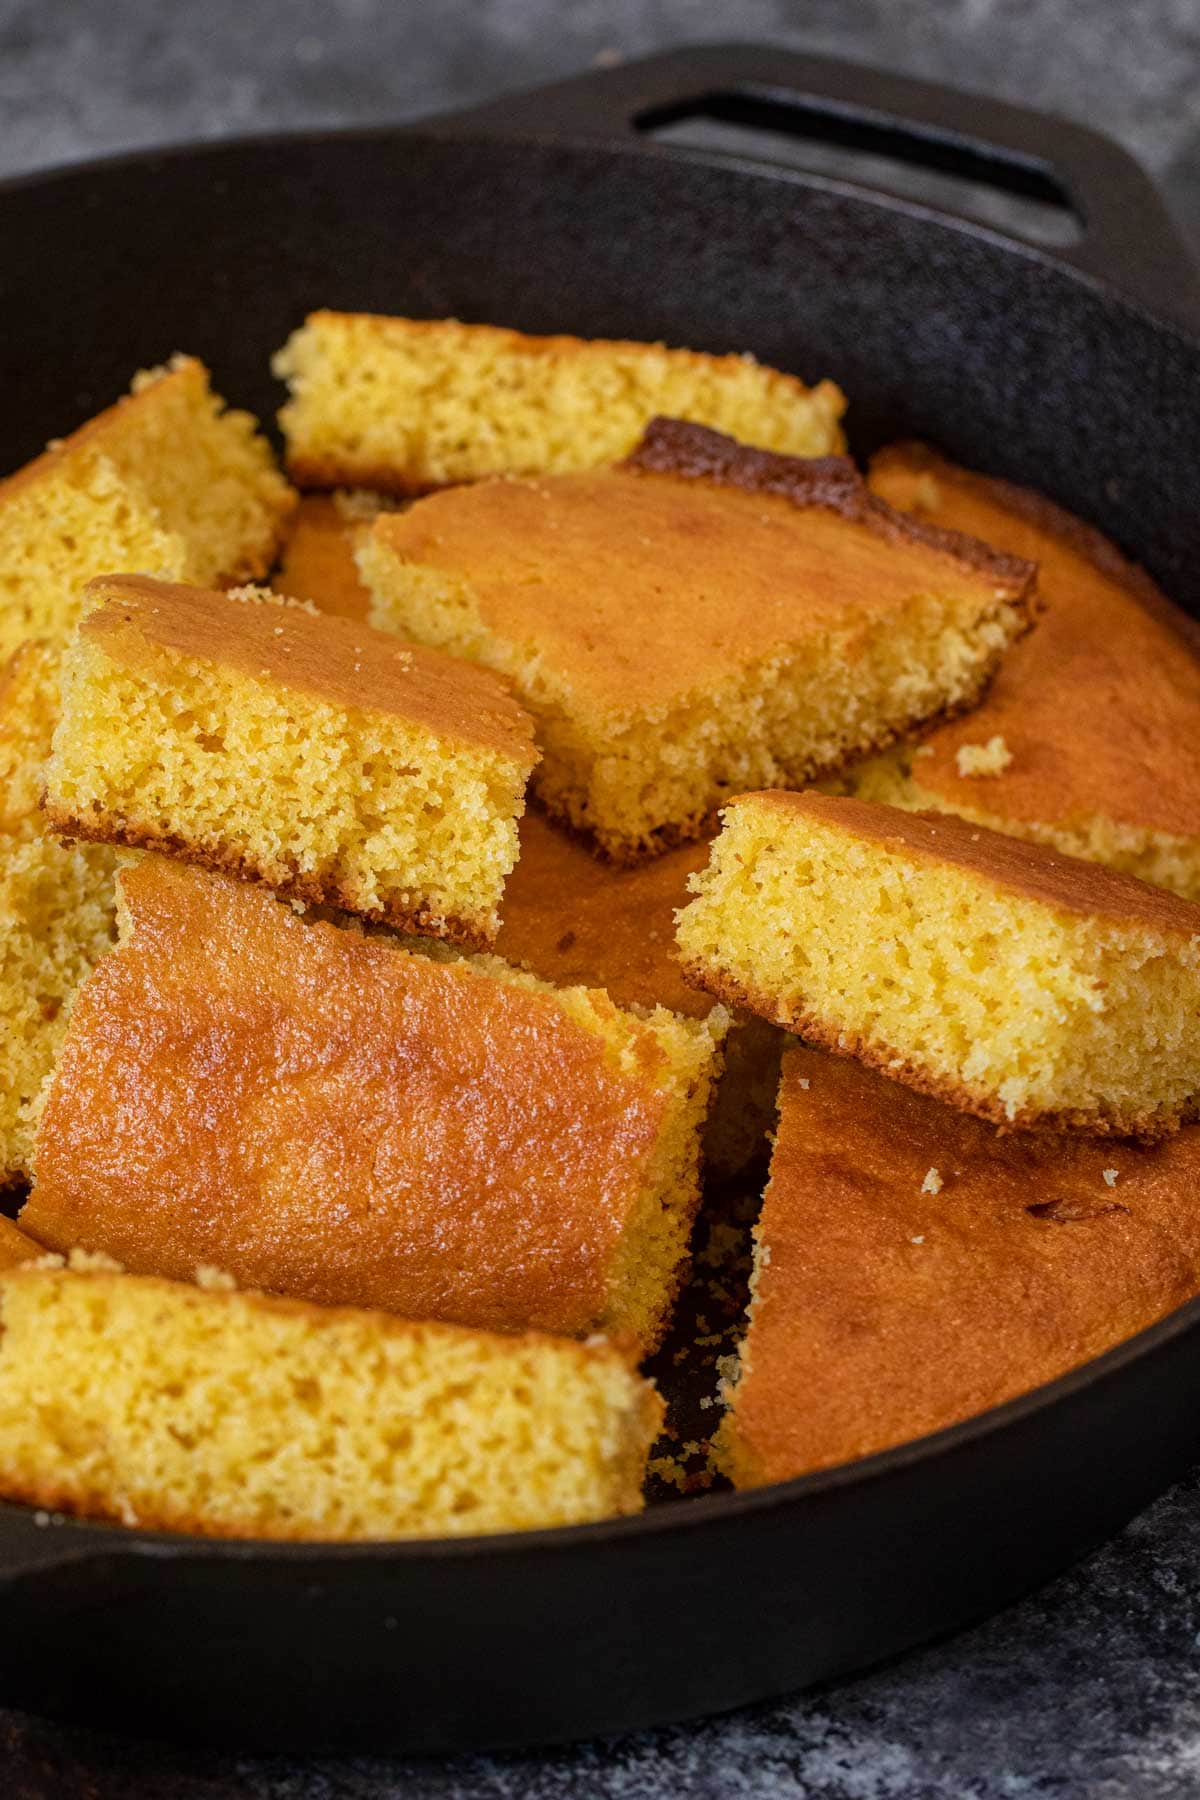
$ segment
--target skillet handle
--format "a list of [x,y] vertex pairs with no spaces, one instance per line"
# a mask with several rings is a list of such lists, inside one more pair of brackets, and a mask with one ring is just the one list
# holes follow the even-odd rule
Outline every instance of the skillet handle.
[[1152,310],[1196,330],[1200,325],[1200,278],[1158,191],[1133,158],[1108,137],[1063,119],[979,96],[842,61],[763,46],[731,43],[685,47],[491,102],[455,116],[448,125],[562,139],[625,139],[694,115],[868,149],[1015,193],[1055,202],[1074,214],[1082,230],[1078,243],[1039,250],[1115,287]]

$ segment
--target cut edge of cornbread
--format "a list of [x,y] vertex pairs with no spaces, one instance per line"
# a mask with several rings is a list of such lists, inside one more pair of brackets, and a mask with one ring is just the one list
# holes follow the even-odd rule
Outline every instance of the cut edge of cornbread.
[[65,847],[44,835],[38,805],[58,702],[59,652],[46,642],[27,641],[14,654],[0,677],[0,1015],[4,1029],[0,1063],[0,1191],[18,1185],[32,1173],[38,1100],[64,1038],[73,995],[98,958],[115,940],[114,877],[120,854],[105,847]]
[[[750,1009],[834,1054],[854,1057],[886,1075],[1006,1128],[1062,1129],[1153,1138],[1175,1130],[1200,1107],[1200,915],[1184,900],[1092,864],[1064,861],[994,833],[974,833],[952,814],[914,815],[809,793],[742,796],[728,806],[708,869],[690,879],[694,899],[677,914],[677,938],[687,978],[731,1005]],[[944,838],[981,844],[978,878],[933,847],[887,841],[884,831],[901,832],[936,822]],[[1054,890],[1082,881],[1079,906],[1054,898]],[[995,953],[1006,938],[1016,947],[1006,960]],[[840,934],[849,928],[856,939],[851,953]],[[1022,871],[1034,886],[1021,892]]]
[[531,1333],[515,1337],[237,1291],[209,1270],[202,1286],[125,1274],[95,1258],[49,1259],[0,1274],[0,1489],[7,1498],[44,1508],[118,1520],[128,1526],[213,1536],[346,1541],[412,1536],[456,1536],[570,1524],[639,1511],[646,1454],[664,1415],[661,1399],[622,1349],[601,1339],[583,1343]]
[[[919,783],[919,747],[901,746],[869,758],[847,771],[838,789],[866,801],[891,805],[908,811],[953,814],[988,829],[1046,846],[1071,857],[1110,867],[1200,903],[1200,838],[1183,837],[1093,814],[1054,824],[1022,819],[978,805],[950,801]],[[986,798],[986,781],[980,781],[980,799]]]
[[250,414],[231,409],[211,390],[206,367],[193,357],[177,356],[166,366],[137,375],[130,393],[0,484],[0,656],[28,637],[65,635],[79,615],[81,583],[110,569],[142,568],[208,585],[258,578],[268,570],[297,497],[275,466],[270,448]]
[[590,706],[565,673],[548,666],[538,645],[517,643],[486,624],[477,592],[467,580],[397,554],[389,545],[386,521],[359,539],[354,557],[371,596],[371,623],[480,662],[505,676],[537,717],[543,757],[531,784],[552,817],[590,836],[615,863],[633,863],[697,837],[730,793],[768,786],[798,786],[823,777],[917,729],[945,722],[976,704],[1010,645],[1032,627],[1039,606],[1033,565],[896,511],[871,493],[848,458],[800,459],[752,449],[702,425],[656,417],[621,469],[706,482],[838,513],[890,545],[920,544],[992,579],[993,590],[956,598],[917,591],[903,615],[877,619],[868,631],[851,619],[840,656],[830,643],[803,640],[733,671],[718,687],[683,696],[671,707],[617,714]]
[[713,425],[754,444],[799,455],[824,455],[844,448],[839,423],[846,401],[834,383],[824,380],[814,387],[738,354],[720,356],[629,341],[531,336],[492,325],[324,311],[314,312],[273,358],[273,372],[289,384],[290,398],[278,416],[286,440],[288,470],[301,485],[325,488],[347,484],[407,495],[498,473],[538,474],[595,466],[625,454],[652,415],[665,412]]
[[[215,655],[192,655],[138,631],[137,612],[166,613],[174,605],[281,609],[289,624],[271,626],[271,655],[277,665],[298,622],[295,604],[261,589],[209,595],[136,578],[103,578],[88,585],[92,606],[63,661],[62,710],[46,775],[45,818],[60,836],[154,850],[269,887],[306,904],[336,907],[395,928],[488,948],[499,930],[499,899],[518,854],[518,826],[534,750],[531,724],[490,675],[464,664],[462,680],[474,689],[495,683],[491,704],[497,725],[470,742],[451,726],[372,703],[365,689],[359,706],[311,690],[278,667],[255,671]],[[419,680],[413,658],[438,659],[438,680],[455,666],[429,650],[396,649],[405,669],[392,685]],[[366,637],[364,627],[327,619],[318,628],[330,638]],[[489,690],[461,700],[486,715]],[[230,614],[230,630],[251,622]]]
[[410,952],[460,964],[501,982],[550,996],[581,1028],[604,1039],[607,1059],[623,1074],[650,1081],[665,1098],[665,1114],[608,1271],[606,1308],[595,1329],[636,1342],[643,1357],[655,1352],[667,1330],[674,1303],[686,1279],[688,1246],[701,1198],[701,1156],[706,1125],[723,1070],[724,1048],[732,1022],[726,1007],[717,1004],[704,1018],[691,1018],[662,1007],[620,1007],[604,989],[580,986],[559,987],[492,954],[462,955],[435,945],[407,944]]

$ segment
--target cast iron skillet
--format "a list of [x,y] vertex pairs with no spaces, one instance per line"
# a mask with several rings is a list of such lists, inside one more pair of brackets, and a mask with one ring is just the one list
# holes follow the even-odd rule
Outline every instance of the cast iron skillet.
[[[670,54],[415,129],[303,135],[146,154],[13,182],[0,189],[0,467],[11,468],[123,389],[132,369],[185,347],[211,363],[221,391],[265,414],[278,404],[266,358],[315,305],[505,322],[530,330],[658,338],[715,351],[746,348],[782,368],[838,378],[850,395],[855,449],[918,432],[968,463],[1032,484],[1110,531],[1183,605],[1200,614],[1200,341],[1180,327],[1200,318],[1195,279],[1154,191],[1115,145],[1079,127],[851,67],[755,48],[721,47]],[[401,1747],[415,1752],[518,1745],[642,1726],[723,1708],[857,1668],[1003,1605],[1103,1539],[1181,1472],[1200,1447],[1200,1303],[1193,1303],[1121,1348],[1029,1396],[906,1448],[769,1489],[657,1508],[638,1519],[491,1539],[340,1548],[193,1541],[0,1510],[0,1701],[120,1727],[255,1747]],[[958,218],[847,183],[650,143],[633,129],[692,113],[855,140],[1071,207],[1083,222],[1079,244],[1052,254]]]

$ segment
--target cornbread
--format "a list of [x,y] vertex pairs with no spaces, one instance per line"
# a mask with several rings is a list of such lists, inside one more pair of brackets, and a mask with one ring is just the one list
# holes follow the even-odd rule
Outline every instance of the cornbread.
[[844,397],[831,381],[812,387],[741,355],[713,356],[651,344],[560,337],[532,337],[494,326],[319,311],[311,315],[273,360],[274,373],[289,383],[290,399],[279,415],[290,473],[303,485],[322,487],[349,484],[407,494],[505,472],[526,475],[592,468],[628,453],[653,415],[664,413],[717,427],[746,442],[801,456],[818,456],[841,450]]
[[889,1081],[853,1062],[797,1046],[786,1054],[778,1137],[756,1237],[754,1295],[731,1402],[717,1438],[721,1464],[740,1487],[781,1480],[918,1438],[1042,1385],[1152,1324],[1200,1290],[1200,1126],[1191,1126],[1151,1146],[1041,1133],[1006,1133]]
[[0,660],[28,637],[63,638],[79,617],[81,585],[91,577],[115,570],[140,569],[205,586],[260,577],[269,567],[296,496],[275,468],[270,449],[249,414],[225,409],[223,401],[211,391],[207,369],[194,358],[176,357],[169,366],[138,375],[129,394],[0,485]]
[[[687,899],[687,878],[706,863],[708,843],[683,846],[635,868],[617,868],[597,858],[578,840],[531,807],[520,822],[520,858],[506,886],[503,923],[496,947],[500,955],[555,984],[603,988],[619,1006],[639,1010],[659,1006],[701,1020],[711,1011],[712,999],[684,981],[674,942],[674,911]],[[737,1015],[724,1042],[724,1068],[704,1134],[703,1159],[706,1169],[728,1178],[765,1148],[765,1134],[773,1120],[784,1034],[753,1014]]]
[[356,552],[376,624],[475,659],[505,674],[536,718],[543,757],[534,785],[550,813],[592,834],[606,853],[623,862],[700,834],[706,817],[730,794],[757,785],[795,785],[929,719],[974,703],[1007,646],[1030,625],[1034,570],[975,543],[910,521],[871,497],[848,459],[804,460],[751,450],[702,427],[658,419],[628,463],[596,472],[486,482],[425,498],[403,513],[379,518]]
[[62,712],[47,773],[46,816],[64,835],[157,849],[252,879],[306,902],[327,904],[404,929],[481,947],[495,939],[500,895],[517,853],[517,822],[535,753],[530,719],[492,673],[344,619],[325,617],[252,589],[223,594],[122,575],[89,584],[87,613],[64,660]]
[[112,1272],[32,1267],[0,1276],[0,1491],[9,1499],[149,1528],[227,1537],[346,1540],[462,1535],[572,1523],[640,1510],[642,1471],[663,1410],[657,1395],[619,1352],[602,1341],[581,1345],[542,1336],[505,1337],[352,1309],[327,1310],[297,1302]]
[[321,612],[366,622],[370,598],[360,579],[354,559],[356,536],[368,525],[379,510],[361,497],[342,494],[307,494],[302,497],[290,523],[273,585],[281,594],[315,604]]
[[722,1012],[701,1023],[659,1009],[643,1020],[621,1011],[601,992],[553,989],[497,960],[423,955],[388,938],[303,919],[262,889],[152,856],[121,875],[121,941],[80,991],[40,1123],[36,1185],[20,1223],[48,1248],[106,1252],[134,1272],[185,1278],[200,1264],[223,1268],[241,1282],[324,1304],[353,1304],[501,1330],[611,1331],[648,1348],[659,1340],[678,1280],[698,1197],[698,1140],[719,1058]]
[[67,1008],[74,989],[115,936],[114,874],[119,854],[103,846],[64,847],[43,834],[37,807],[58,704],[58,655],[47,644],[23,644],[0,673],[0,1190],[22,1180],[31,1170],[36,1103],[65,1032]]
[[693,880],[695,897],[678,917],[677,939],[690,978],[733,1004],[745,1005],[825,1047],[875,1065],[895,1078],[997,1122],[1154,1136],[1194,1114],[1200,1086],[1200,907],[1135,879],[941,814],[919,814],[808,792],[745,795],[730,803],[707,870]]
[[[884,499],[933,523],[968,531],[1004,550],[1036,562],[1048,610],[1034,637],[1014,647],[976,713],[935,729],[915,757],[911,745],[887,753],[853,772],[849,790],[859,797],[921,810],[940,809],[1085,859],[1102,862],[1200,901],[1200,667],[1195,626],[1099,534],[1033,493],[959,469],[920,446],[906,445],[882,453],[872,465],[870,484]],[[1000,738],[1009,759],[984,779],[971,750]]]
[[44,1257],[45,1251],[6,1217],[0,1216],[0,1270],[11,1268],[23,1263]]

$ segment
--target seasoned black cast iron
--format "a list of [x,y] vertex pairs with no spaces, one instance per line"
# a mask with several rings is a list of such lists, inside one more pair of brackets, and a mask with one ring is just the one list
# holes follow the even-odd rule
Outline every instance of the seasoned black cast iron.
[[[918,432],[968,463],[1036,486],[1111,532],[1181,603],[1200,614],[1200,349],[1195,280],[1152,188],[1113,144],[1073,125],[848,67],[761,49],[726,47],[672,54],[415,129],[296,136],[141,155],[0,187],[0,468],[12,468],[123,389],[131,371],[185,347],[210,362],[221,392],[266,414],[278,403],[266,359],[308,310],[319,305],[508,323],[527,330],[654,338],[712,351],[743,350],[810,378],[830,374],[849,392],[855,449]],[[1200,1445],[1200,1305],[1192,1304],[1136,1340],[1038,1393],[908,1448],[767,1490],[658,1508],[638,1520],[469,1542],[337,1548],[196,1542],[83,1524],[41,1525],[29,1511],[0,1507],[0,1701],[125,1728],[253,1746],[449,1749],[522,1744],[629,1728],[719,1709],[850,1670],[1000,1606],[1101,1540],[1182,1471]],[[645,129],[693,114],[856,141],[1072,208],[1084,225],[1074,248],[1046,253],[989,229],[851,184],[651,142]]]

